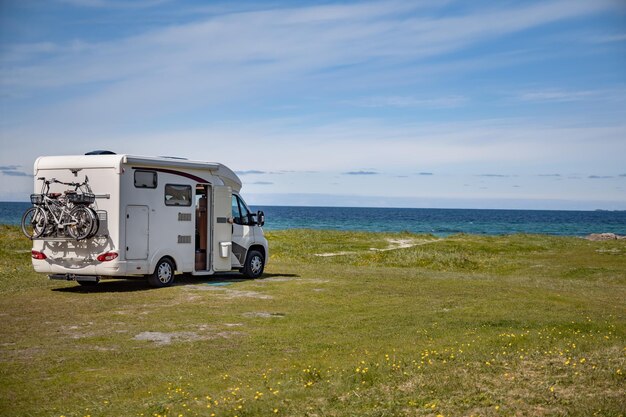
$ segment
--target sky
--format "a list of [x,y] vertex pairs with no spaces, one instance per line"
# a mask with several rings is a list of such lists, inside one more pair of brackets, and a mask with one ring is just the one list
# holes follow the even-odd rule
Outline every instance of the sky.
[[0,0],[0,201],[27,201],[33,186],[32,167],[37,156],[79,154],[100,148],[135,155],[164,155],[224,163],[241,176],[244,196],[251,205],[292,205],[557,209],[626,209],[626,3],[622,0],[467,1],[249,1],[227,2],[148,0]]

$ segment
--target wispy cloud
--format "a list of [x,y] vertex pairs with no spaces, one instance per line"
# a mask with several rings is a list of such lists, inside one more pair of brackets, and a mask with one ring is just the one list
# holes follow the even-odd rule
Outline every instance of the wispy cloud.
[[[182,2],[151,9],[158,1],[138,0],[134,5],[146,8],[127,14],[123,0],[69,0],[61,6],[55,1],[47,18],[8,16],[22,27],[29,27],[29,36],[13,34],[0,45],[0,107],[4,112],[0,122],[2,149],[1,163],[28,166],[38,154],[76,153],[76,143],[108,143],[119,152],[187,155],[241,168],[242,179],[275,181],[285,192],[325,185],[339,176],[346,189],[385,178],[386,193],[449,192],[453,176],[465,172],[457,187],[480,173],[504,179],[480,179],[492,189],[511,191],[512,182],[533,189],[521,180],[505,180],[505,171],[541,184],[538,194],[556,186],[557,181],[539,181],[536,173],[567,172],[596,172],[617,175],[623,168],[622,154],[626,154],[624,107],[607,101],[626,97],[623,89],[607,96],[609,88],[624,79],[619,72],[618,44],[597,46],[589,43],[567,44],[555,37],[582,33],[607,34],[623,32],[612,13],[618,6],[615,0],[557,0],[463,4],[456,1],[403,2],[399,0],[359,2],[246,2],[242,4]],[[592,101],[603,106],[545,106],[538,112],[535,102]],[[592,181],[582,181],[577,193],[586,197],[606,191]],[[416,168],[434,170],[434,177],[416,177]],[[393,180],[393,174],[408,174],[413,180]],[[30,180],[3,181],[2,188]],[[572,64],[586,59],[587,64],[579,68]],[[421,187],[405,186],[415,179]],[[50,14],[59,28],[50,27]],[[291,170],[294,175],[272,175]],[[509,101],[502,104],[503,90]],[[320,175],[302,175],[307,170]]]
[[343,175],[361,176],[364,175],[378,175],[378,172],[373,171],[369,171],[362,170],[358,171],[354,171],[344,172]]
[[559,174],[538,174],[539,177],[561,177],[561,175]]
[[489,177],[502,178],[506,178],[511,177],[511,175],[499,174],[480,174],[476,176],[483,177]]
[[[373,70],[378,66],[390,75],[392,69],[426,58],[451,53],[493,37],[519,32],[531,28],[605,10],[613,6],[605,1],[591,2],[580,0],[554,0],[533,4],[491,10],[477,9],[453,16],[415,14],[424,7],[417,3],[385,2],[282,8],[220,15],[144,33],[112,42],[82,43],[79,51],[62,44],[48,45],[60,51],[53,57],[41,55],[41,61],[29,61],[0,70],[1,84],[12,90],[32,92],[69,86],[94,85],[92,96],[100,103],[125,103],[124,99],[139,96],[143,104],[154,106],[159,102],[182,102],[190,96],[217,99],[227,91],[239,93],[269,81],[279,83],[319,71],[341,68],[357,69],[364,65]],[[456,96],[428,99],[401,96],[380,99],[378,104],[402,106],[420,104],[457,105],[464,99]],[[100,0],[71,0],[93,8],[119,3]],[[125,109],[136,109],[138,97],[126,103]],[[27,43],[15,48],[29,48]],[[155,2],[146,1],[139,3],[149,5]],[[175,85],[168,81],[177,80]]]
[[432,176],[435,175],[431,172],[420,172],[416,175],[425,176]]
[[626,42],[626,33],[620,33],[622,34],[618,34],[603,36],[599,36],[592,38],[592,41],[598,43],[607,43],[622,42]]
[[347,101],[347,103],[355,106],[375,108],[384,107],[390,107],[403,108],[416,107],[440,109],[460,107],[468,102],[467,97],[455,95],[435,98],[420,98],[409,96],[397,96],[375,97],[362,98],[357,100]]
[[32,177],[32,174],[30,174],[19,170],[17,169],[21,167],[18,165],[10,165],[6,166],[0,166],[0,171],[3,175],[17,177]]
[[587,177],[590,179],[607,179],[614,178],[613,176],[599,175],[591,175]]
[[[111,147],[130,153],[145,152],[145,143],[150,143],[154,153],[167,154],[175,142],[178,155],[194,155],[195,159],[217,160],[229,166],[255,167],[246,171],[279,172],[283,170],[301,174],[305,171],[334,172],[359,171],[412,173],[416,166],[433,167],[445,167],[471,164],[486,170],[485,174],[504,175],[495,170],[505,164],[519,166],[530,165],[573,172],[576,168],[591,160],[602,160],[604,166],[622,167],[621,156],[626,150],[623,134],[626,124],[572,126],[569,122],[555,121],[548,125],[523,119],[477,120],[469,122],[412,123],[374,119],[348,119],[311,125],[308,120],[278,120],[212,123],[210,127],[194,130],[169,129],[163,131],[121,135],[113,142],[104,134],[93,137],[111,142]],[[72,149],[82,135],[78,133],[65,132],[52,136],[55,140],[40,144],[39,154],[53,154],[58,151],[59,144],[65,142],[66,149]],[[233,142],[241,149],[254,149],[254,152],[233,152]],[[350,155],[350,165],[359,169],[346,169],[346,155]],[[35,140],[38,136],[34,134],[25,138]]]
[[567,91],[561,90],[550,89],[546,90],[521,93],[520,98],[525,101],[564,102],[584,100],[598,95],[598,92],[594,91]]
[[267,173],[265,171],[257,170],[244,170],[242,171],[235,171],[236,174],[241,176],[257,174],[263,174]]
[[157,6],[172,0],[142,0],[124,1],[102,0],[61,0],[61,2],[72,6],[92,8],[104,8],[127,9],[144,8]]
[[256,181],[249,184],[258,185],[271,185],[275,184],[273,182],[263,181]]
[[624,101],[624,97],[626,90],[623,85],[615,85],[614,87],[607,89],[573,90],[567,90],[550,88],[541,90],[528,91],[520,93],[518,97],[521,101],[536,102],[543,102],[560,103],[586,101]]

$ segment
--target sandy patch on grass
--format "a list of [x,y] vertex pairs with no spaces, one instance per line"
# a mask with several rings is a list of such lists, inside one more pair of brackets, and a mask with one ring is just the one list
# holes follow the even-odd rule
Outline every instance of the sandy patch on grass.
[[194,290],[207,291],[211,291],[224,296],[228,298],[246,298],[269,299],[274,298],[270,295],[254,291],[249,291],[235,290],[222,287],[218,287],[207,285],[194,285],[186,287],[186,288]]
[[356,254],[359,252],[351,251],[341,251],[343,252],[338,252],[324,253],[314,254],[314,256],[323,257],[341,256],[348,255]]
[[[399,239],[387,238],[388,247],[384,248],[369,248],[368,250],[372,252],[382,252],[394,250],[410,248],[413,247],[433,243],[439,241],[443,239],[439,239],[424,241],[417,241],[413,239]],[[365,251],[341,251],[339,252],[324,253],[314,254],[314,256],[323,257],[341,256],[359,254]]]
[[300,278],[284,277],[271,277],[269,278],[263,278],[262,281],[265,282],[285,282],[297,280],[300,280]]
[[[419,245],[412,239],[386,239],[389,244],[387,248],[378,249],[380,248],[370,248],[369,251],[385,251],[401,249],[413,247]],[[420,242],[423,243],[431,243],[429,242]]]
[[600,253],[617,254],[621,253],[621,250],[617,248],[613,248],[609,249],[598,249],[594,252]]
[[153,342],[157,345],[166,345],[171,343],[174,341],[190,341],[199,340],[200,336],[194,332],[174,332],[170,333],[158,332],[143,332],[134,336],[132,340],[149,341]]
[[60,327],[60,331],[72,339],[81,339],[83,338],[94,337],[98,335],[95,331],[89,329],[93,324],[93,322],[86,322],[88,323],[77,325],[64,325]]
[[254,291],[248,291],[230,290],[226,290],[226,296],[230,298],[238,298],[243,297],[248,298],[267,299],[271,299],[274,298],[270,295],[261,293]]
[[219,338],[227,339],[236,336],[242,335],[245,333],[232,331],[225,331],[207,334],[200,334],[197,332],[186,331],[176,332],[160,332],[146,331],[138,334],[133,337],[133,340],[154,342],[156,346],[168,345],[174,342],[186,342],[202,340],[209,340]]
[[247,317],[258,318],[282,318],[286,315],[283,313],[259,312],[246,312],[248,313],[243,313],[243,316]]
[[268,283],[281,282],[292,282],[296,284],[319,284],[328,283],[329,281],[328,279],[312,278],[290,278],[282,279],[268,278],[266,279],[262,279],[254,282],[253,285],[256,287],[261,287]]

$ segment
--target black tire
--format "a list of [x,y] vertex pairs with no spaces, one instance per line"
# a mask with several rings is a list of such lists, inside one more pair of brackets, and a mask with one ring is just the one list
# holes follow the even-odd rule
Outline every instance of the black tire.
[[99,228],[99,218],[97,214],[93,208],[89,207],[86,208],[89,212],[92,218],[93,222],[91,230],[87,238],[91,238],[91,237],[95,236]]
[[262,253],[254,250],[248,252],[242,273],[248,278],[254,279],[259,277],[263,274],[264,266],[264,257]]
[[31,239],[38,238],[43,235],[47,225],[47,216],[45,212],[42,208],[38,207],[31,207],[26,211],[22,217],[21,222],[21,229],[25,236]]
[[175,268],[173,262],[168,258],[162,258],[157,264],[153,273],[153,274],[148,276],[148,283],[153,287],[165,287],[170,286],[174,282]]
[[77,206],[70,211],[69,216],[73,223],[68,226],[67,229],[68,232],[71,237],[77,240],[82,240],[87,238],[91,232],[93,228],[93,224],[94,220],[90,211],[86,208],[82,206]]

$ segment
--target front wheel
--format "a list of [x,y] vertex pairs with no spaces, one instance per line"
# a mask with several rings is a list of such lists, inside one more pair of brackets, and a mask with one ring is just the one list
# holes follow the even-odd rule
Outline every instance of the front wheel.
[[264,257],[262,253],[253,249],[252,251],[249,251],[242,271],[245,276],[252,279],[260,277],[262,275],[264,268]]
[[46,228],[47,222],[47,216],[44,210],[40,207],[31,207],[26,211],[22,217],[21,224],[21,229],[25,236],[31,239],[39,238],[43,235]]
[[173,262],[167,258],[162,258],[157,264],[154,273],[148,277],[148,282],[151,286],[156,287],[164,287],[169,286],[173,283],[174,279],[175,270]]

